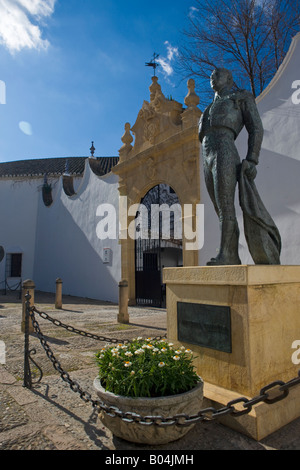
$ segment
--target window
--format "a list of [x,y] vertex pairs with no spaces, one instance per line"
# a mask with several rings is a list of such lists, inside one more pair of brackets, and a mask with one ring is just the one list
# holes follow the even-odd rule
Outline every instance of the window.
[[9,253],[11,254],[7,254],[6,263],[6,278],[11,277],[21,277],[22,267],[22,254],[20,253]]

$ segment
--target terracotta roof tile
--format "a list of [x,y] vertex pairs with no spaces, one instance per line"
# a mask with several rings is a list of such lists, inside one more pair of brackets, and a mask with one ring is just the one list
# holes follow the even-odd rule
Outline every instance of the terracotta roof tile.
[[[0,163],[0,178],[11,177],[42,177],[46,174],[49,176],[61,176],[66,170],[66,165],[67,163],[68,173],[72,176],[82,176],[85,168],[85,162],[88,157],[64,157],[62,158],[56,158],[34,159]],[[99,170],[99,174],[105,174],[112,170],[110,169],[118,163],[118,157],[99,157],[92,160],[97,162],[96,166]]]

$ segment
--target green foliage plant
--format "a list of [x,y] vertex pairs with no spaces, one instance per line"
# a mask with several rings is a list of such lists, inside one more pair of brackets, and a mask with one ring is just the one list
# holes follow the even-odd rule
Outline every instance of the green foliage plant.
[[193,354],[191,350],[187,349],[183,346],[177,348],[166,340],[144,339],[139,337],[126,344],[107,345],[96,353],[96,359],[99,369],[99,376],[103,387],[108,391],[118,395],[129,397],[159,397],[179,394],[193,389],[200,380],[193,365]]

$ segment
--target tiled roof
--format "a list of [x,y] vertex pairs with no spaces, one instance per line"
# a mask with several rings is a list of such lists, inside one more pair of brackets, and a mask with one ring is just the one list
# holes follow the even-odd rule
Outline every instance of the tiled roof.
[[90,166],[92,170],[96,175],[101,176],[102,176],[110,172],[113,167],[118,164],[119,158],[120,157],[100,157],[98,158],[90,158],[89,160]]
[[[85,168],[85,162],[88,157],[65,157],[61,158],[56,158],[34,159],[9,162],[0,163],[0,178],[11,177],[41,177],[47,174],[47,176],[58,176],[62,175],[67,171],[72,176],[82,176]],[[118,157],[99,157],[95,159],[90,159],[90,163],[93,160],[95,166],[98,170],[98,173],[102,175],[111,171],[111,168],[117,164],[119,159]]]

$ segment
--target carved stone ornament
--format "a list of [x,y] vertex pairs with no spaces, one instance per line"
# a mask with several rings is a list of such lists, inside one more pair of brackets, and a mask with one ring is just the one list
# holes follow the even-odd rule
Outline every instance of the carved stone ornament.
[[125,131],[121,139],[122,143],[123,141],[123,146],[120,148],[119,153],[121,155],[126,155],[130,152],[133,147],[132,146],[133,138],[130,132],[131,126],[129,125],[131,124],[127,122],[125,125]]
[[189,79],[187,83],[188,91],[189,89],[187,96],[186,96],[184,101],[186,106],[189,108],[193,108],[197,106],[198,105],[200,101],[199,97],[195,92],[195,80],[193,79]]
[[146,162],[146,174],[148,179],[154,179],[156,176],[156,171],[155,162],[154,158],[150,157]]
[[146,121],[144,129],[144,135],[145,139],[149,141],[152,145],[154,143],[155,139],[155,137],[159,134],[160,128],[160,122],[158,118],[156,117],[157,118],[153,118],[150,120]]

